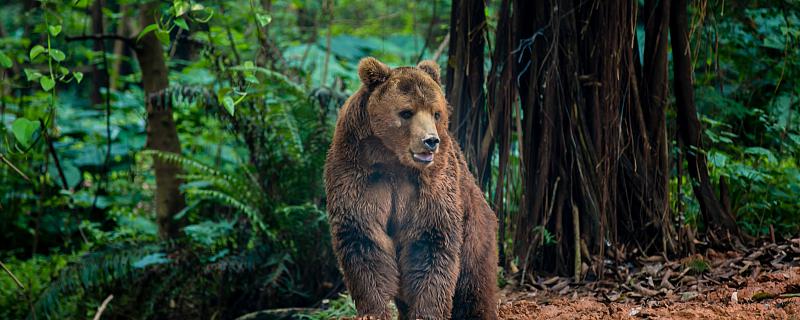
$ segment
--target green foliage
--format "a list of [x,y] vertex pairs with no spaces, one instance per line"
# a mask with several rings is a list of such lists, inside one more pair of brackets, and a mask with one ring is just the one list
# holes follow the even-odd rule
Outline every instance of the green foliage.
[[767,235],[772,225],[778,234],[792,234],[799,231],[800,219],[796,214],[800,209],[800,199],[795,196],[800,189],[797,160],[800,149],[800,119],[797,115],[800,98],[800,83],[796,81],[800,67],[800,52],[788,48],[796,48],[800,42],[800,18],[796,11],[788,11],[775,7],[756,7],[748,5],[722,16],[720,4],[715,3],[709,7],[706,25],[700,29],[695,45],[698,50],[696,97],[710,147],[707,151],[713,181],[718,182],[723,179],[727,182],[732,211],[745,231],[753,235]]
[[689,268],[693,274],[701,274],[711,270],[711,266],[709,262],[705,260],[702,256],[693,256],[685,260],[683,264],[685,268]]
[[307,320],[318,320],[339,319],[345,317],[354,317],[357,313],[354,301],[352,299],[349,295],[343,294],[339,294],[338,298],[331,300],[324,300],[323,303],[327,303],[327,309],[315,313],[298,315],[297,318]]
[[[313,304],[340,285],[325,215],[322,169],[339,105],[360,85],[355,68],[360,58],[371,54],[393,66],[415,64],[419,58],[430,58],[447,33],[450,1],[336,1],[331,9],[316,1],[161,1],[156,12],[142,12],[142,1],[108,0],[100,10],[105,34],[125,36],[134,46],[144,35],[153,34],[163,45],[170,86],[156,96],[171,107],[181,145],[180,154],[144,150],[147,120],[140,65],[133,50],[117,40],[83,41],[74,37],[93,34],[92,0],[5,1],[0,8],[0,219],[0,256],[30,292],[26,297],[5,274],[0,274],[0,319],[22,319],[31,316],[27,300],[32,300],[39,318],[90,318],[102,300],[113,292],[115,297],[106,313],[110,317],[157,318],[230,318],[262,308]],[[697,106],[705,128],[706,150],[714,182],[727,181],[732,210],[746,232],[763,236],[773,227],[779,235],[797,234],[800,223],[800,172],[797,162],[800,145],[800,86],[797,81],[800,70],[800,21],[796,9],[736,2],[723,8],[724,3],[711,3],[693,32]],[[181,228],[177,239],[159,240],[154,207],[154,159],[179,164],[187,206],[172,218]],[[525,190],[521,179],[520,138],[514,134],[504,181],[499,182],[498,156],[493,157],[492,179],[506,186],[501,200],[508,224],[513,221]],[[671,209],[682,214],[680,223],[701,227],[703,222],[684,167],[678,162],[670,172]],[[343,294],[319,314],[302,316],[307,319],[323,319],[355,315],[353,300]],[[541,236],[543,246],[560,241],[541,226],[526,226]],[[155,24],[140,25],[139,16],[153,13]],[[496,20],[488,18],[490,47]],[[495,189],[490,187],[486,197],[495,203]],[[676,160],[680,151],[674,140],[671,152]],[[486,10],[492,16],[497,3],[491,1]],[[446,66],[446,49],[438,62]]]
[[146,156],[150,155],[160,158],[161,160],[178,164],[185,170],[185,174],[181,176],[185,182],[181,187],[182,191],[190,196],[189,200],[193,203],[175,217],[180,220],[188,211],[196,208],[199,201],[214,201],[224,205],[230,206],[245,214],[254,227],[254,231],[267,232],[267,227],[262,219],[263,213],[268,207],[268,198],[255,181],[254,176],[245,169],[236,173],[223,173],[198,161],[176,154],[151,150],[147,150],[140,153]]
[[34,301],[39,295],[49,287],[50,283],[67,264],[72,257],[61,254],[52,254],[48,256],[38,256],[23,261],[13,258],[7,260],[3,258],[3,262],[25,286],[25,291],[21,290],[15,282],[8,276],[4,272],[0,278],[0,307],[0,318],[5,319],[24,319],[30,312],[28,301],[30,299]]

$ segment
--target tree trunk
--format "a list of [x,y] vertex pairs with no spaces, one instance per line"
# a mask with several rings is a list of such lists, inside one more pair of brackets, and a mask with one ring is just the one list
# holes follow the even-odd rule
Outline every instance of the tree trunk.
[[[570,274],[575,272],[574,263],[586,262],[594,276],[603,276],[602,264],[593,265],[590,256],[604,257],[606,245],[630,244],[650,252],[660,249],[673,250],[674,233],[667,205],[668,160],[665,124],[666,82],[666,19],[650,21],[646,67],[654,69],[642,74],[635,30],[638,9],[636,2],[623,0],[605,1],[596,0],[587,2],[563,1],[514,2],[513,19],[517,47],[512,47],[516,64],[513,77],[518,85],[523,116],[522,163],[524,196],[519,213],[514,219],[514,255],[521,261],[523,269]],[[554,245],[542,246],[546,235],[555,239]],[[585,245],[588,256],[581,257],[576,249]],[[647,7],[663,9],[667,2]],[[579,242],[574,242],[576,229],[580,231]],[[646,97],[639,93],[644,88],[649,92]],[[578,220],[573,220],[573,212],[578,212]]]
[[628,50],[634,50],[628,54],[635,58],[626,68],[632,80],[630,106],[625,114],[624,120],[631,133],[627,138],[631,140],[622,159],[621,182],[616,201],[631,204],[620,208],[626,210],[618,215],[620,219],[618,225],[624,229],[619,234],[624,242],[636,241],[643,231],[650,236],[640,244],[645,251],[656,249],[664,253],[674,252],[682,247],[682,242],[676,242],[676,232],[672,223],[668,205],[669,159],[666,129],[666,110],[668,94],[668,71],[667,64],[669,17],[669,0],[649,0],[644,3],[644,9],[641,16],[645,31],[643,59],[644,66],[640,63],[638,37]]
[[446,96],[453,109],[450,121],[450,129],[455,135],[464,153],[467,162],[477,175],[480,184],[485,190],[491,173],[489,157],[491,153],[491,148],[483,155],[479,155],[483,147],[481,143],[487,128],[487,122],[488,116],[485,108],[484,77],[484,39],[486,24],[484,0],[455,0],[452,4],[450,38],[446,84]]
[[[677,17],[683,36],[673,37],[675,53],[675,81],[680,127],[694,124],[682,133],[689,151],[700,147],[700,131],[694,107],[686,34],[685,2],[673,6],[669,0],[646,0],[640,16],[637,0],[599,0],[501,1],[491,69],[487,79],[488,100],[483,108],[481,64],[483,40],[480,36],[485,20],[482,1],[453,1],[446,94],[454,109],[450,128],[457,136],[471,165],[485,188],[490,181],[491,157],[494,147],[499,149],[497,178],[494,185],[493,202],[500,218],[502,235],[504,221],[513,222],[508,229],[513,238],[512,260],[519,260],[524,282],[528,270],[572,274],[583,271],[574,267],[587,263],[593,276],[602,278],[606,247],[622,245],[640,250],[647,254],[680,252],[692,244],[678,236],[669,207],[669,144],[667,126],[669,29],[675,34],[675,7],[683,8],[683,17]],[[704,209],[709,225],[719,223],[735,235],[735,223],[713,198],[704,157],[687,151],[693,176],[697,175],[696,191]],[[508,196],[506,172],[515,140],[517,145],[522,195],[517,212],[509,218],[505,218]],[[645,26],[644,51],[640,53],[636,30],[640,17]],[[555,240],[545,246],[546,239]]]
[[701,209],[704,222],[708,230],[713,233],[720,231],[727,234],[719,234],[727,237],[736,238],[740,235],[735,220],[730,213],[725,211],[723,207],[716,197],[710,181],[705,154],[703,152],[701,133],[701,126],[697,116],[697,112],[694,101],[693,72],[688,34],[687,0],[675,0],[671,10],[670,25],[673,54],[674,88],[676,100],[679,137],[683,143],[689,174],[693,180],[692,187]]
[[[168,71],[165,61],[162,45],[153,31],[141,38],[136,49],[136,53],[142,74],[142,84],[145,94],[147,118],[147,147],[150,149],[180,154],[181,149],[172,112],[172,105],[169,97],[164,94],[164,90],[169,87]],[[184,199],[179,190],[181,181],[177,176],[181,171],[179,166],[166,162],[155,157],[154,162],[156,181],[155,201],[159,234],[162,238],[169,238],[178,234],[178,224],[172,217],[184,207]],[[159,2],[151,2],[142,6],[140,13],[142,27],[155,23],[155,18],[159,11]]]
[[[506,265],[506,255],[504,243],[506,236],[506,224],[507,208],[504,201],[505,197],[506,175],[508,168],[509,157],[511,153],[512,123],[512,109],[514,105],[516,93],[512,75],[512,70],[514,63],[513,56],[510,52],[513,36],[510,23],[511,15],[511,0],[502,0],[492,64],[487,80],[488,96],[487,104],[491,115],[487,129],[481,142],[480,158],[482,163],[490,163],[490,154],[492,146],[498,144],[498,174],[495,184],[493,199],[493,205],[498,217],[499,224],[498,233],[498,242],[499,262],[502,267]],[[487,171],[491,167],[487,165]]]
[[669,209],[669,142],[667,138],[666,111],[669,93],[668,80],[668,63],[667,58],[669,47],[669,22],[670,0],[646,0],[644,6],[645,41],[644,58],[644,66],[641,70],[640,99],[645,120],[645,132],[647,140],[644,146],[650,148],[644,153],[646,165],[645,170],[647,187],[641,189],[651,196],[646,199],[645,206],[650,209],[650,220],[657,223],[656,231],[660,236],[662,252],[674,252],[684,247],[685,239],[675,242],[676,232],[673,226]]

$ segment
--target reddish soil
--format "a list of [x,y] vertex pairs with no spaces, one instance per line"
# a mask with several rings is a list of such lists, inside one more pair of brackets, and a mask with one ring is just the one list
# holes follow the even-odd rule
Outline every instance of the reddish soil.
[[521,292],[518,286],[511,284],[503,290],[500,308],[500,319],[723,319],[800,319],[800,240],[795,239],[780,245],[770,244],[744,252],[728,252],[721,254],[710,250],[704,255],[696,255],[680,261],[669,262],[657,257],[640,258],[638,266],[612,272],[617,279],[576,284],[565,278],[536,279]]

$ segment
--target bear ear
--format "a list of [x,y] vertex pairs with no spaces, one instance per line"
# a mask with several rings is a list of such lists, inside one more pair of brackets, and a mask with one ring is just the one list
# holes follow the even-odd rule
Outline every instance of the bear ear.
[[424,60],[419,63],[417,67],[424,71],[432,77],[436,82],[440,84],[440,68],[438,64],[434,61],[432,60]]
[[367,57],[362,59],[361,59],[358,65],[358,75],[364,85],[371,90],[388,79],[390,74],[390,70],[388,66],[372,57]]

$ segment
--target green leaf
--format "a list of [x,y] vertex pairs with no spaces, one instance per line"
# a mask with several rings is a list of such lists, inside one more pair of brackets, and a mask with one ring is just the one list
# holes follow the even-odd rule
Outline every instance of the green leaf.
[[244,77],[247,82],[255,84],[259,84],[261,82],[251,73],[244,76]]
[[217,95],[218,103],[223,104],[223,100],[226,95],[230,92],[233,91],[231,90],[233,89],[225,87],[227,88],[222,88],[218,90]]
[[[67,188],[69,189],[73,188],[81,181],[82,175],[80,170],[70,160],[66,159],[62,159],[61,165],[65,178],[67,181]],[[51,177],[55,177],[57,181],[57,185],[62,188],[63,186],[60,179],[60,174],[56,166],[52,162],[48,167],[48,172]]]
[[760,147],[749,147],[744,150],[744,153],[747,154],[763,156],[767,158],[768,162],[773,163],[777,163],[777,159],[771,151],[767,149]]
[[35,81],[42,77],[43,75],[37,71],[29,69],[25,68],[27,69],[24,69],[25,74],[28,81]]
[[[209,8],[206,8],[201,5],[197,4],[199,5],[193,5],[192,10],[193,11],[202,11],[206,13],[207,15],[206,17],[202,17],[193,16],[194,20],[200,23],[207,23],[212,18],[214,13],[213,9]],[[200,9],[195,9],[195,8],[199,8]]]
[[61,33],[62,27],[61,25],[50,25],[52,26],[48,26],[48,28],[50,35],[54,37]]
[[240,103],[240,102],[244,100],[247,95],[247,92],[244,92],[240,94],[242,96],[240,97],[236,100],[235,99],[234,105],[236,105]]
[[230,96],[225,96],[223,99],[223,105],[227,112],[232,116],[234,115],[235,108],[235,104],[233,98]]
[[44,91],[48,91],[52,89],[55,85],[55,81],[49,77],[44,76],[46,77],[40,77],[40,82],[41,86]]
[[133,263],[132,266],[137,269],[141,269],[145,268],[150,265],[170,263],[172,261],[163,253],[154,253],[149,255],[148,255]]
[[176,17],[178,17],[183,15],[188,11],[190,10],[190,6],[187,2],[179,0],[175,0],[177,1],[173,1],[173,9]]
[[259,13],[256,13],[256,19],[260,26],[263,27],[270,23],[272,19],[271,15]]
[[137,37],[137,42],[143,37],[147,34],[156,30],[160,28],[159,27],[157,24],[152,24],[147,26],[140,32],[140,33]]
[[31,60],[32,60],[40,54],[45,51],[45,48],[44,47],[40,45],[35,45],[30,51],[29,55]]
[[65,59],[65,55],[61,50],[55,49],[51,49],[48,53],[53,59],[59,62],[63,61]]
[[163,45],[168,46],[170,42],[170,39],[169,32],[165,30],[159,30],[156,32],[156,36],[158,39]]
[[175,20],[175,24],[182,29],[186,31],[189,31],[189,28],[185,20],[186,19],[180,18]]
[[33,141],[33,135],[39,127],[37,122],[29,120],[25,118],[17,118],[12,124],[12,131],[16,139],[19,144],[26,148],[30,146]]
[[77,83],[80,83],[83,78],[83,73],[81,72],[73,72],[73,77],[76,79]]
[[11,68],[13,64],[11,58],[1,51],[0,52],[0,66],[4,67],[5,68]]

